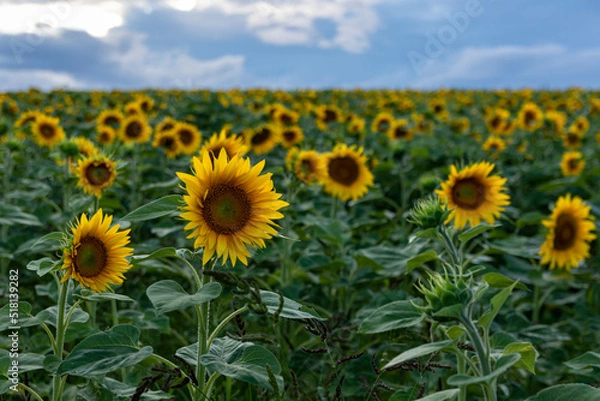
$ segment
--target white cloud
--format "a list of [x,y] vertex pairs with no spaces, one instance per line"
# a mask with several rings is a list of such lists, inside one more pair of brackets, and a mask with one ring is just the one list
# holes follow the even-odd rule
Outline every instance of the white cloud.
[[48,70],[36,69],[24,69],[20,70],[10,69],[0,69],[0,91],[11,91],[22,90],[26,88],[33,87],[43,90],[48,90],[58,88],[80,89],[86,87],[86,83],[76,79],[72,75],[65,73]]

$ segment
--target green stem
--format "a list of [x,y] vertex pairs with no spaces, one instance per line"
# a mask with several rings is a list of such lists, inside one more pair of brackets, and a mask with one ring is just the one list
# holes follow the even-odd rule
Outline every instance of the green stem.
[[54,354],[57,354],[58,352],[56,348],[56,342],[54,336],[51,331],[47,325],[47,324],[42,322],[40,325],[42,328],[47,334],[50,340],[53,350]]
[[64,172],[64,178],[63,201],[63,212],[67,213],[68,209],[68,203],[70,198],[71,192],[70,183],[69,185],[70,171],[70,162],[69,157],[65,157]]
[[448,234],[445,226],[441,225],[438,231],[441,235],[451,259],[453,265],[457,267],[461,276],[462,274],[462,258],[454,243]]
[[[460,374],[465,374],[466,372],[466,363],[465,359],[461,356],[457,355],[457,373]],[[459,394],[458,401],[467,401],[467,386],[465,385],[460,385],[459,388]]]
[[111,299],[111,311],[112,323],[113,327],[119,324],[118,312],[116,300],[115,299]]
[[245,306],[241,308],[236,310],[223,319],[219,325],[214,329],[207,342],[207,347],[210,348],[210,346],[220,331],[228,323],[237,316],[242,313],[248,310],[250,310],[249,309],[248,305],[245,305]]
[[[68,287],[69,281],[60,283],[59,289],[58,312],[57,320],[55,356],[61,361],[63,360],[64,338],[66,327],[65,313]],[[61,378],[55,375],[53,381],[53,401],[61,401],[62,396],[61,385]]]
[[206,384],[205,397],[210,400],[211,398],[212,389],[217,379],[220,375],[220,374],[216,372],[211,375]]
[[197,315],[198,323],[197,333],[198,343],[197,359],[196,372],[195,371],[198,384],[195,400],[198,401],[202,400],[205,388],[205,369],[200,360],[201,356],[205,354],[207,350],[206,343],[206,323],[205,318],[206,316],[200,306],[196,305],[195,307]]
[[22,383],[19,383],[19,387],[28,392],[37,400],[42,401],[44,401],[40,395],[35,391],[33,389]]
[[67,325],[68,326],[70,319],[76,308],[78,306],[82,303],[82,300],[78,300],[69,310],[69,311],[66,316],[65,321],[65,329]]
[[[491,372],[491,368],[489,356],[489,351],[486,347],[477,329],[468,315],[463,311],[461,314],[460,320],[467,332],[472,342],[478,357],[482,375],[487,377]],[[497,401],[496,388],[496,381],[493,379],[491,383],[485,382],[486,397],[487,401]]]

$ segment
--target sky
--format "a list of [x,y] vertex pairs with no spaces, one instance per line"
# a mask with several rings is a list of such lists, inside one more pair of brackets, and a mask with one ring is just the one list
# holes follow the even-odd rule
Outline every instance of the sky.
[[600,0],[190,0],[0,0],[0,91],[66,88],[83,90],[140,89],[148,88],[219,89],[264,87],[273,89],[322,88],[395,88],[436,89],[441,87],[485,89],[530,87],[544,89],[561,89],[569,87],[600,88]]

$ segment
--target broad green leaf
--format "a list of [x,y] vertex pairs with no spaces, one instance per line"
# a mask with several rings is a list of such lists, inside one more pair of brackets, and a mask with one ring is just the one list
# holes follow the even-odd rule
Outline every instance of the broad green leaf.
[[[376,273],[388,277],[400,277],[407,273],[408,263],[411,259],[418,258],[427,241],[414,241],[404,247],[395,247],[377,246],[357,251],[355,258],[364,265],[371,266],[379,269]],[[425,252],[427,257],[434,256],[430,253]],[[413,260],[412,268],[415,268]]]
[[48,257],[45,257],[40,259],[29,262],[26,267],[29,270],[35,271],[40,277],[54,270],[60,266],[60,260],[54,260]]
[[525,401],[600,401],[600,389],[584,384],[561,384],[544,389],[534,396],[526,399]]
[[218,297],[221,292],[221,285],[216,282],[212,282],[205,285],[197,292],[192,295],[187,294],[183,288],[176,282],[172,280],[162,280],[148,287],[146,293],[156,310],[157,315],[163,314],[171,311],[183,309],[190,306],[197,305],[210,301]]
[[446,331],[446,335],[452,340],[456,339],[462,335],[466,333],[466,331],[463,327],[459,325],[456,325],[451,327]]
[[[105,389],[109,391],[113,394],[118,397],[118,400],[128,401],[131,400],[136,391],[137,387],[129,385],[107,377],[103,379],[102,385]],[[172,395],[169,394],[162,391],[158,391],[150,390],[151,391],[146,391],[140,399],[142,401],[162,401],[172,399]]]
[[512,236],[508,238],[495,240],[486,245],[491,250],[499,251],[506,254],[528,259],[539,259],[539,253],[540,241],[535,238],[516,236]]
[[59,376],[65,375],[86,376],[102,375],[124,367],[133,366],[147,358],[152,354],[153,350],[151,346],[138,347],[140,332],[134,325],[122,324],[114,327],[107,331],[91,335],[77,344],[66,358],[60,365],[56,373]]
[[437,260],[438,256],[436,252],[432,250],[420,254],[412,258],[407,261],[407,272],[410,272],[416,268],[420,267],[425,263],[433,260]]
[[169,215],[178,211],[180,206],[182,205],[182,197],[179,195],[168,195],[146,204],[136,209],[125,216],[121,220],[132,222],[138,222],[150,220]]
[[495,227],[497,227],[497,225],[487,225],[481,224],[479,225],[471,228],[465,231],[458,236],[459,239],[463,244],[469,241],[482,233],[487,231]]
[[413,326],[419,323],[424,319],[424,314],[410,301],[406,300],[402,300],[389,303],[380,307],[371,313],[361,324],[359,328],[359,333],[368,334],[380,333],[400,328]]
[[42,224],[38,218],[34,215],[29,213],[24,212],[21,207],[4,203],[0,203],[0,225],[4,225],[11,226],[15,225],[26,226],[41,226]]
[[591,367],[600,368],[600,354],[598,353],[589,351],[580,356],[563,363],[573,369],[579,370],[584,369]]
[[[43,363],[45,358],[44,355],[29,353],[22,353],[23,350],[19,350],[17,359],[11,358],[9,350],[2,349],[0,352],[0,374],[8,377],[8,370],[11,366],[13,360],[18,360],[18,370],[19,374],[25,373],[31,371],[44,369]],[[10,335],[10,332],[3,334]]]
[[244,343],[228,338],[217,338],[212,344],[207,354],[201,356],[200,361],[210,372],[217,372],[224,376],[263,387],[272,390],[269,380],[268,374],[265,366],[269,365],[276,378],[279,389],[284,389],[283,379],[280,375],[281,371],[281,366],[275,356],[265,348],[251,343]]
[[455,304],[453,305],[444,307],[437,311],[432,315],[435,317],[441,317],[446,318],[459,319],[465,307],[463,304]]
[[[295,301],[285,297],[283,297],[283,307],[279,315],[280,317],[292,319],[312,319],[325,320],[318,315],[315,311]],[[267,291],[260,291],[262,301],[270,314],[275,314],[280,307],[280,298],[278,294]]]
[[131,256],[133,263],[151,259],[155,259],[171,257],[178,257],[178,255],[175,248],[170,247],[166,248],[162,248],[153,252],[149,254],[140,254]]
[[440,351],[444,349],[449,349],[453,348],[455,341],[453,340],[447,340],[438,342],[425,344],[408,350],[399,355],[394,358],[381,369],[384,370],[390,367],[404,362]]
[[517,353],[521,355],[521,360],[518,361],[515,366],[521,368],[526,369],[535,375],[535,363],[537,359],[537,353],[535,349],[531,343],[527,342],[517,342],[509,344],[505,347],[503,351],[503,355],[507,355],[513,353]]
[[[504,288],[508,287],[514,283],[515,281],[503,275],[498,273],[493,272],[485,274],[482,278],[484,282],[488,283],[489,286],[493,288]],[[521,283],[517,283],[516,288],[524,290],[527,290],[527,287]]]
[[451,390],[446,390],[438,392],[435,393],[418,399],[420,400],[418,401],[444,401],[451,400],[455,399],[458,395],[460,391],[459,389],[449,389]]
[[[7,302],[0,310],[0,331],[8,330],[10,326],[19,327],[29,327],[37,324],[37,321],[32,324],[27,324],[29,319],[32,319],[30,315],[32,308],[30,304],[22,301],[17,303],[16,305],[12,304],[7,300]],[[15,311],[10,307],[16,306]]]
[[496,363],[494,369],[490,374],[482,376],[471,376],[463,374],[457,374],[448,378],[447,383],[453,386],[470,385],[484,382],[488,382],[493,379],[498,377],[504,373],[514,365],[521,359],[521,355],[517,353],[513,353],[500,357]]
[[492,322],[505,302],[507,300],[515,286],[518,284],[515,282],[504,289],[499,293],[492,298],[491,303],[491,309],[482,316],[479,320],[479,324],[487,330],[489,330]]
[[45,235],[40,238],[32,245],[31,244],[31,248],[35,248],[39,246],[44,245],[44,251],[53,251],[57,249],[61,248],[66,239],[66,235],[62,232],[54,232]]
[[118,301],[131,302],[135,302],[135,300],[127,296],[122,294],[110,293],[83,293],[81,294],[74,294],[74,297],[78,299],[83,299],[89,301],[97,301],[95,302],[114,300]]

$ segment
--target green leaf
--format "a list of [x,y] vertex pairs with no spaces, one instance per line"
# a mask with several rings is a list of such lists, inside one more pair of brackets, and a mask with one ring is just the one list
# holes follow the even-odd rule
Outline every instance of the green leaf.
[[178,257],[178,255],[175,248],[169,247],[167,248],[162,248],[153,252],[149,254],[140,254],[132,256],[132,260],[135,264],[135,262],[139,262],[151,259],[156,259],[172,257]]
[[29,270],[35,271],[40,277],[52,271],[60,266],[60,260],[54,260],[48,257],[45,257],[40,259],[29,262],[26,267]]
[[412,258],[407,261],[407,272],[410,272],[416,268],[421,266],[425,263],[433,260],[437,260],[438,256],[436,252],[432,250],[420,254]]
[[[515,281],[503,275],[498,273],[493,272],[485,274],[482,278],[484,282],[488,283],[489,286],[493,288],[504,288],[508,287],[514,283]],[[521,283],[517,283],[516,288],[524,290],[527,290],[527,287]]]
[[132,222],[138,222],[150,220],[169,215],[179,210],[179,208],[182,204],[182,197],[179,195],[169,195],[153,201],[138,208],[126,215],[121,220]]
[[600,354],[593,352],[589,351],[580,356],[563,363],[573,369],[580,370],[585,369],[591,367],[600,368]]
[[400,328],[410,327],[420,323],[424,318],[424,314],[411,301],[405,300],[391,302],[382,306],[371,313],[361,324],[358,331],[364,334],[371,334],[380,333]]
[[479,320],[479,324],[487,330],[489,330],[492,322],[505,302],[507,300],[515,286],[516,286],[517,282],[515,282],[504,289],[499,293],[492,298],[491,303],[492,306],[490,310],[483,315]]
[[263,387],[272,390],[272,387],[269,382],[269,377],[265,366],[269,365],[276,378],[279,388],[283,390],[284,384],[281,375],[281,366],[275,356],[268,350],[262,346],[258,346],[248,342],[243,343],[229,338],[217,338],[212,344],[207,354],[201,356],[200,361],[210,372],[217,372],[224,376]]
[[493,379],[498,377],[504,373],[514,365],[521,359],[521,355],[517,353],[510,354],[500,357],[497,361],[494,371],[487,375],[475,377],[463,374],[457,374],[448,378],[447,383],[453,386],[458,386],[475,384],[485,382],[489,382]]
[[[17,360],[18,362],[18,368],[19,374],[25,373],[31,371],[44,369],[43,363],[46,356],[38,354],[30,353],[25,353],[19,352]],[[0,374],[8,377],[8,370],[12,363],[15,359],[11,358],[8,350],[2,349],[0,351]],[[10,332],[6,334],[10,336]]]
[[66,235],[62,232],[54,232],[45,235],[40,238],[34,243],[31,246],[31,248],[35,248],[41,245],[44,245],[44,251],[53,251],[61,248],[64,243],[66,239]]
[[381,369],[384,370],[390,367],[404,362],[413,359],[417,358],[434,353],[444,349],[452,349],[456,341],[452,340],[447,340],[438,342],[425,344],[408,350],[399,355],[394,358]]
[[469,241],[474,238],[480,234],[498,226],[499,225],[487,225],[481,224],[477,226],[476,226],[465,231],[458,236],[459,239],[463,244]]
[[584,384],[561,384],[544,389],[534,396],[526,399],[525,401],[600,401],[600,389]]
[[95,302],[114,300],[118,301],[131,302],[135,302],[135,300],[127,296],[122,294],[110,293],[89,293],[83,294],[74,294],[75,298],[81,299],[89,301],[97,301]]
[[[418,399],[418,401],[443,401],[452,400],[456,398],[460,391],[459,389],[449,389],[451,390],[446,390],[435,393]],[[402,401],[406,400],[407,401],[414,398],[395,397],[395,392],[388,401]],[[404,396],[403,392],[401,395]],[[399,394],[401,392],[396,392]]]
[[210,301],[218,297],[221,292],[221,285],[216,282],[212,282],[205,285],[197,292],[192,295],[187,294],[183,288],[176,282],[172,280],[162,280],[148,287],[146,293],[156,310],[157,315],[163,314],[171,311],[183,309],[190,306],[197,305]]
[[503,351],[503,355],[509,355],[507,354],[517,353],[521,355],[521,360],[518,361],[515,366],[521,368],[526,369],[535,375],[535,363],[537,359],[537,353],[535,349],[530,342],[515,342],[506,346]]
[[492,250],[499,251],[499,252],[528,259],[539,259],[539,252],[540,244],[539,240],[535,238],[515,236],[511,236],[504,239],[499,239],[489,243],[487,247]]
[[[299,320],[302,319],[312,319],[325,320],[318,315],[314,310],[286,297],[283,297],[283,307],[279,315],[280,317]],[[261,299],[270,314],[275,314],[280,307],[280,298],[277,293],[266,291],[260,291]]]
[[[137,387],[129,385],[107,377],[102,381],[102,386],[118,397],[120,397],[119,400],[131,400],[133,395],[136,393]],[[162,391],[155,391],[152,390],[144,392],[144,393],[140,400],[145,401],[162,401],[172,399],[171,395]]]
[[102,375],[122,368],[135,365],[150,356],[154,350],[149,346],[138,348],[140,332],[136,327],[128,324],[120,324],[107,331],[91,335],[75,346],[72,351],[60,365],[56,373],[59,376],[65,375],[86,376]]
[[[364,265],[375,267],[378,274],[388,277],[399,277],[404,275],[407,271],[409,261],[415,259],[410,266],[414,269],[422,250],[427,241],[414,241],[402,248],[379,246],[363,249],[357,251],[355,258]],[[432,251],[425,252],[427,258],[432,257]]]
[[17,206],[4,203],[0,203],[0,225],[5,225],[10,226],[14,225],[29,226],[42,226],[42,224],[38,218],[35,215],[23,212],[22,208]]

